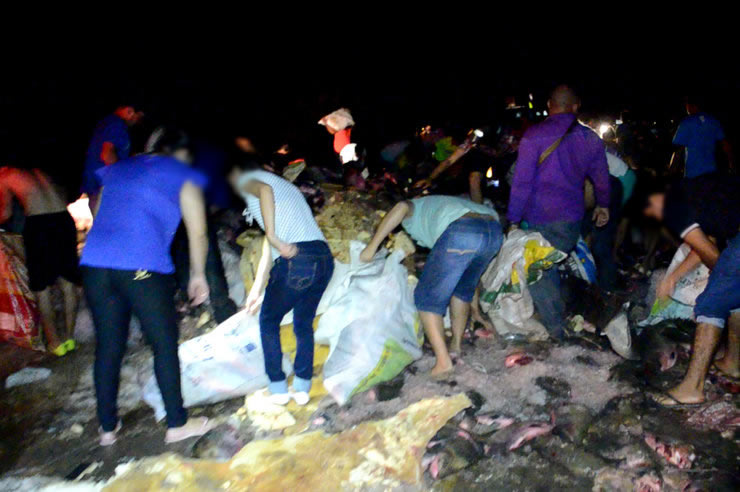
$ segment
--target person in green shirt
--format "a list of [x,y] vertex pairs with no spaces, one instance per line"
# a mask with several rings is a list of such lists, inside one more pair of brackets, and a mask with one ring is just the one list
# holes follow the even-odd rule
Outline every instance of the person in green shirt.
[[[432,346],[436,359],[436,364],[430,373],[434,376],[442,376],[453,370],[453,364],[450,352],[460,354],[462,336],[470,316],[471,305],[480,277],[499,250],[503,240],[503,232],[496,212],[491,208],[457,197],[432,195],[398,203],[383,219],[373,237],[360,255],[361,260],[367,262],[371,261],[384,240],[400,224],[419,245],[431,249],[414,294],[415,302],[426,334]],[[444,337],[443,318],[449,305],[453,336],[449,352]]]

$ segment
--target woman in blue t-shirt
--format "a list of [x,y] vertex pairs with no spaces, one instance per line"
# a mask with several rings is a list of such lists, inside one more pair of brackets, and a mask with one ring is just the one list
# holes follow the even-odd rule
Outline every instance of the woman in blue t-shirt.
[[154,153],[140,155],[99,169],[97,174],[102,184],[101,198],[95,211],[95,220],[86,242],[81,261],[85,294],[96,330],[96,355],[94,374],[102,446],[112,445],[121,426],[117,413],[117,397],[121,366],[125,351],[131,314],[135,314],[153,351],[155,373],[167,414],[167,430],[165,442],[169,443],[204,434],[211,428],[207,418],[187,419],[181,394],[178,349],[178,328],[174,302],[174,268],[169,252],[172,239],[181,220],[185,223],[189,239],[191,275],[188,291],[194,305],[208,300],[209,291],[204,272],[207,244],[205,209],[201,188],[205,185],[205,177],[185,165],[190,159],[187,137],[179,132],[167,132],[159,141]]

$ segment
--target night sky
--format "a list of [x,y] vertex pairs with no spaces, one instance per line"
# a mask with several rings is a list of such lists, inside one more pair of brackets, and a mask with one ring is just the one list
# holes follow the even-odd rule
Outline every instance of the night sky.
[[568,82],[579,88],[586,111],[615,116],[625,107],[641,118],[665,123],[683,117],[682,97],[691,92],[706,96],[709,109],[723,121],[729,137],[739,148],[740,79],[728,46],[714,41],[710,50],[695,44],[690,51],[673,43],[627,42],[617,38],[607,44],[578,41],[568,46],[512,43],[466,44],[449,50],[375,47],[369,55],[350,44],[339,49],[314,47],[303,52],[265,51],[264,45],[245,51],[213,48],[192,52],[184,49],[169,57],[155,51],[129,52],[124,64],[118,51],[115,66],[101,67],[84,61],[55,58],[27,69],[9,69],[0,82],[0,158],[3,162],[43,167],[72,184],[81,170],[87,141],[95,124],[121,101],[134,100],[145,106],[149,123],[173,123],[194,133],[212,137],[225,137],[237,133],[252,135],[262,151],[271,151],[284,141],[315,160],[329,157],[331,139],[316,122],[326,113],[341,106],[349,106],[370,149],[406,136],[425,123],[467,126],[495,124],[507,96],[514,95],[523,100],[532,92],[537,106],[544,105],[549,90],[557,83]]

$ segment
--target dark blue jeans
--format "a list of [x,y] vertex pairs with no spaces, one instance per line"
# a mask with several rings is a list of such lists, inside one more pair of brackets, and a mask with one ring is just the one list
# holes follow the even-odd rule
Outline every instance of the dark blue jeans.
[[118,422],[117,405],[121,366],[126,347],[132,312],[139,320],[146,340],[153,350],[155,375],[162,396],[167,414],[167,426],[171,428],[183,426],[188,418],[181,395],[180,370],[178,351],[178,326],[174,303],[174,280],[172,275],[141,271],[129,271],[89,267],[83,267],[82,271],[85,296],[94,322],[96,334],[96,347],[94,371],[98,418],[102,429],[107,432],[114,430]]
[[[553,338],[561,339],[566,325],[565,316],[565,306],[560,289],[560,275],[557,268],[554,267],[544,271],[541,279],[529,287],[530,292],[536,309],[545,327]],[[580,234],[581,222],[557,222],[549,224],[531,225],[530,229],[541,234],[555,248],[566,253],[570,253],[574,249]]]
[[450,224],[434,245],[428,257],[414,294],[416,307],[419,311],[435,313],[444,316],[453,295],[464,302],[471,302],[481,276],[493,258],[499,252],[503,239],[502,227],[498,221],[480,218],[471,218],[463,217]]
[[280,341],[280,321],[293,308],[293,322],[297,345],[297,350],[294,366],[296,376],[303,379],[310,380],[313,374],[314,341],[313,322],[318,305],[332,275],[334,267],[334,260],[327,243],[321,241],[297,242],[298,254],[290,260],[279,258],[274,263],[266,289],[260,315],[260,328],[266,372],[271,382],[285,381],[286,377],[282,369],[282,353]]
[[586,238],[590,232],[592,234],[591,249],[597,268],[598,285],[602,289],[610,292],[615,290],[617,277],[617,265],[614,258],[613,251],[622,210],[622,184],[618,179],[610,176],[610,199],[609,208],[610,218],[608,223],[602,227],[597,227],[589,214],[583,219],[582,234]]

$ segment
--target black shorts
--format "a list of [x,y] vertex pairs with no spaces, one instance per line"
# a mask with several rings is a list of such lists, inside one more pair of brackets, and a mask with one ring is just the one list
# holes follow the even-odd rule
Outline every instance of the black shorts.
[[74,221],[67,211],[55,213],[27,216],[23,234],[26,256],[26,262],[29,274],[30,289],[36,292],[41,291],[55,284],[60,277],[80,286],[81,280],[77,250],[77,231]]

